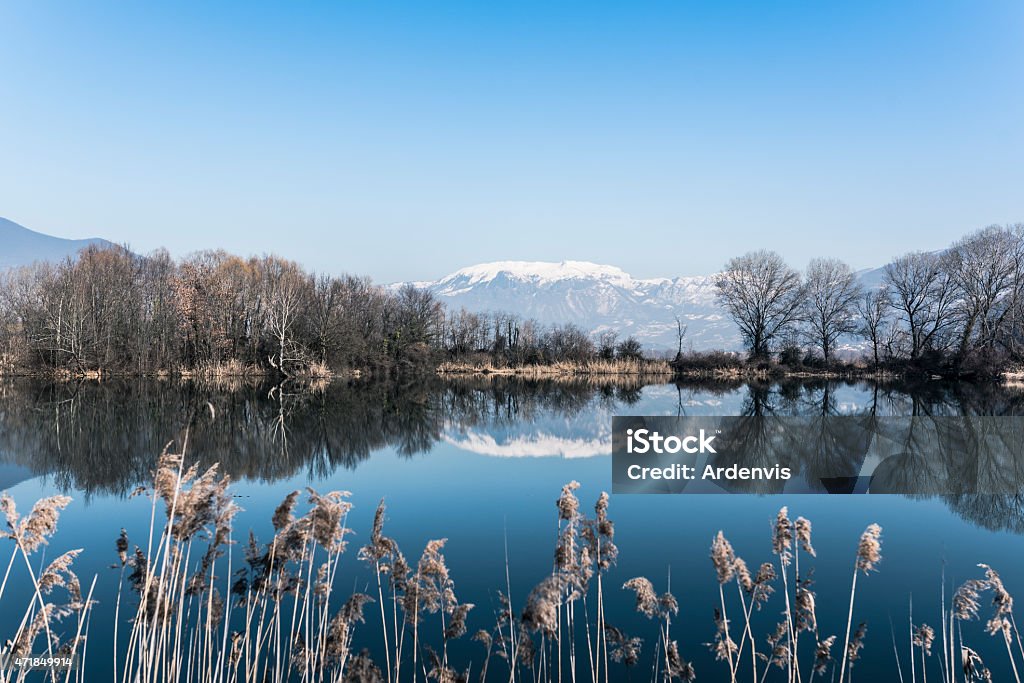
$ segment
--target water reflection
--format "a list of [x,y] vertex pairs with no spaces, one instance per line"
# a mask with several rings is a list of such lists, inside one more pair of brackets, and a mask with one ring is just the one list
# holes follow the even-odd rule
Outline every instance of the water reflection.
[[[205,462],[218,461],[231,477],[273,482],[302,474],[315,481],[340,468],[354,468],[375,452],[387,448],[407,457],[428,452],[439,443],[486,456],[601,456],[611,452],[611,417],[616,414],[652,415],[823,416],[995,416],[1024,415],[1024,392],[992,385],[878,383],[792,380],[779,383],[695,382],[645,387],[634,383],[573,381],[526,381],[500,377],[450,381],[432,379],[413,382],[338,382],[316,387],[244,383],[218,387],[188,382],[134,381],[74,384],[19,380],[0,383],[0,455],[6,478],[47,475],[59,489],[80,491],[87,495],[126,494],[148,478],[156,457],[170,440],[182,441],[188,431],[190,455]],[[967,494],[947,495],[942,499],[964,517],[986,527],[1024,531],[1020,492],[999,496]],[[897,458],[924,458],[945,477],[957,467],[956,453],[931,453],[926,439],[889,454]],[[854,436],[821,430],[820,436],[835,453],[863,453],[866,446]],[[901,490],[897,475],[910,469],[905,462],[893,471],[893,490]],[[825,452],[820,444],[804,444],[804,452]]]
[[239,384],[228,388],[184,383],[147,382],[71,383],[7,382],[0,389],[0,456],[6,464],[24,468],[33,474],[51,474],[60,488],[96,493],[126,493],[148,478],[156,457],[170,440],[183,441],[187,430],[190,456],[205,461],[218,461],[231,477],[274,481],[304,472],[311,478],[323,477],[340,467],[352,467],[385,447],[406,456],[427,452],[439,441],[483,430],[492,433],[548,424],[554,433],[595,424],[590,413],[606,413],[638,401],[641,386],[554,382],[478,381],[447,383],[434,380],[405,384],[389,382],[337,383],[316,387]]

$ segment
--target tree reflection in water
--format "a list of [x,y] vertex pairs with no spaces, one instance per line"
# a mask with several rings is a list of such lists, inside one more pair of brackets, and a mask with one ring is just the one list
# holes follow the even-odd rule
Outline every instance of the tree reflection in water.
[[[35,380],[10,380],[0,383],[0,461],[36,475],[48,475],[58,488],[92,494],[125,495],[150,477],[156,458],[170,440],[180,440],[188,427],[191,454],[204,462],[218,461],[231,477],[270,482],[304,473],[312,479],[324,477],[337,469],[355,467],[377,450],[390,449],[405,457],[425,453],[452,431],[522,429],[553,418],[605,420],[610,414],[635,412],[630,408],[644,397],[645,387],[638,383],[518,379],[505,377],[477,378],[448,381],[430,377],[407,381],[341,381],[313,386],[264,384],[244,381],[218,385],[150,380],[70,383],[48,383]],[[663,392],[662,413],[686,415],[694,404],[721,406],[719,414],[747,416],[823,416],[856,414],[868,421],[882,416],[1024,416],[1024,392],[993,385],[933,382],[868,384],[817,380],[788,380],[774,383],[711,381],[680,383]],[[984,495],[960,493],[942,497],[961,516],[983,526],[1024,532],[1024,502],[1020,494]],[[908,442],[905,457],[920,458],[925,449]],[[856,389],[857,401],[843,403],[840,389]],[[822,430],[820,445],[847,438]],[[948,456],[938,453],[937,462],[949,464]],[[822,450],[805,443],[803,452]]]

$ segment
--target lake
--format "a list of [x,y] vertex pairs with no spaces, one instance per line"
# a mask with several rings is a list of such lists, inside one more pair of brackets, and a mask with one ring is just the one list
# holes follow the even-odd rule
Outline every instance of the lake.
[[[275,507],[293,490],[350,491],[353,505],[345,522],[354,532],[339,563],[336,586],[377,595],[376,574],[356,553],[369,540],[377,504],[386,501],[385,531],[414,563],[429,540],[447,538],[444,553],[459,600],[475,604],[467,619],[468,635],[451,641],[447,653],[453,667],[478,678],[486,649],[469,636],[494,626],[500,591],[508,592],[518,614],[533,587],[551,574],[559,521],[555,502],[566,482],[577,481],[581,510],[590,516],[600,492],[611,490],[611,417],[618,415],[737,415],[1024,416],[1024,390],[992,386],[808,381],[754,384],[723,382],[651,385],[486,378],[446,382],[432,378],[402,382],[338,382],[312,387],[235,382],[215,386],[150,380],[74,384],[16,380],[0,383],[0,482],[25,512],[40,497],[64,492],[72,497],[44,558],[82,547],[74,567],[86,587],[97,576],[84,680],[111,680],[113,617],[120,573],[115,541],[124,527],[132,544],[145,545],[152,507],[148,497],[131,493],[149,481],[158,457],[169,443],[174,451],[188,438],[186,461],[219,465],[231,477],[234,500],[244,510],[235,518],[233,538],[270,538]],[[819,635],[838,635],[834,656],[842,649],[858,538],[871,522],[882,526],[882,559],[875,572],[859,576],[853,623],[867,622],[866,644],[853,670],[855,680],[898,680],[894,638],[905,680],[910,680],[908,621],[911,596],[915,623],[926,622],[939,631],[942,576],[947,578],[945,597],[966,578],[981,578],[980,562],[999,570],[1011,594],[1024,580],[1024,506],[1020,495],[888,496],[770,495],[612,495],[608,506],[620,555],[603,577],[606,622],[644,641],[636,668],[611,663],[611,680],[650,680],[659,626],[635,612],[633,593],[619,589],[629,578],[647,576],[660,593],[670,585],[681,609],[672,619],[671,637],[702,680],[729,680],[728,668],[707,646],[716,637],[715,612],[721,601],[708,550],[720,529],[751,568],[772,561],[772,527],[780,507],[812,521],[815,556],[801,555],[803,577],[813,576]],[[990,596],[982,597],[982,623],[963,623],[965,642],[982,655],[996,681],[1012,679],[1004,643],[983,633]],[[14,634],[32,597],[29,581],[15,570],[4,595],[0,622],[7,639]],[[781,618],[783,586],[777,581],[775,595],[750,617],[759,652]],[[380,612],[371,607],[353,637],[353,650],[367,649],[381,664]],[[942,645],[938,641],[927,663],[929,676],[941,681]],[[808,672],[814,637],[804,633],[799,652],[802,669]],[[492,656],[488,680],[509,680],[508,665]],[[742,618],[731,613],[732,637],[739,643]],[[786,680],[785,669],[772,667],[766,680]],[[544,677],[557,678],[553,656],[545,664]],[[725,599],[740,603],[734,587]],[[579,680],[591,676],[584,665]]]

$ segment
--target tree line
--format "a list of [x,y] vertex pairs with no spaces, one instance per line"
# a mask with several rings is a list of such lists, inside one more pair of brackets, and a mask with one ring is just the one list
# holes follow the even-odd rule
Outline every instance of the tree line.
[[[176,261],[163,249],[143,257],[122,246],[91,247],[64,261],[17,268],[0,275],[0,372],[39,372],[149,374],[231,369],[292,375],[336,373],[354,369],[391,372],[434,368],[443,361],[484,362],[502,366],[644,359],[644,348],[633,336],[622,339],[612,330],[593,335],[573,324],[546,325],[511,314],[447,310],[430,291],[409,286],[394,288],[375,285],[367,278],[310,273],[293,262],[273,256],[245,258],[210,250]],[[731,259],[715,280],[716,298],[737,325],[753,362],[776,358],[788,364],[834,364],[840,346],[858,338],[872,365],[990,375],[1021,359],[1024,336],[1024,224],[979,229],[942,251],[905,253],[886,266],[879,285],[863,286],[852,267],[836,259],[814,259],[803,274],[792,268],[775,252],[761,250]],[[679,362],[686,328],[677,316]]]
[[875,366],[890,365],[975,374],[998,372],[1008,363],[1020,361],[1024,334],[1024,224],[986,227],[964,237],[943,251],[904,253],[886,266],[878,286],[863,286],[852,268],[838,259],[813,259],[803,274],[788,266],[779,254],[762,249],[731,259],[715,280],[716,297],[738,327],[752,360],[801,355],[807,360],[829,364],[836,360],[837,345],[843,337],[865,340],[869,359]]
[[200,253],[176,262],[164,250],[142,257],[121,246],[93,247],[59,263],[40,263],[6,272],[0,285],[0,346],[9,366],[18,369],[149,373],[229,365],[270,369],[285,375],[320,368],[384,366],[419,362],[433,336],[433,327],[442,307],[429,294],[412,288],[391,292],[358,277],[331,277],[304,272],[296,263],[272,256],[244,259],[220,251]]
[[284,375],[321,374],[356,369],[387,372],[434,368],[438,361],[482,357],[504,364],[580,362],[597,358],[640,358],[642,349],[638,341],[605,334],[595,342],[585,331],[571,324],[547,326],[512,315],[447,311],[431,292],[410,286],[392,288],[375,285],[367,278],[309,273],[293,262],[270,255],[245,259],[219,251],[202,252],[178,261],[162,250],[143,257],[122,246],[91,247],[64,261],[17,268],[0,275],[0,371],[145,374],[187,372],[209,369],[270,372]]

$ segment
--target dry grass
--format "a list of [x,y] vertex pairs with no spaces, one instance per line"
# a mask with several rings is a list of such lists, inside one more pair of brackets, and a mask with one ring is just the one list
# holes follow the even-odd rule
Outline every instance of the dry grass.
[[[114,371],[102,369],[78,370],[67,368],[59,368],[43,373],[38,371],[26,372],[18,369],[10,357],[0,356],[0,376],[43,376],[54,381],[71,381],[84,380],[101,381],[112,378],[139,377],[150,377],[161,380],[174,379],[195,380],[219,386],[231,386],[241,381],[259,380],[280,375],[274,368],[244,363],[236,359],[220,362],[209,362],[194,366],[183,366],[146,373],[122,370]],[[338,373],[322,362],[312,362],[291,373],[292,378],[302,381],[327,381],[340,377],[358,377],[361,373],[355,370]]]
[[261,377],[267,374],[266,370],[254,365],[247,365],[236,359],[232,359],[224,362],[204,363],[196,367],[180,367],[175,374],[181,378],[213,380],[229,378]]
[[560,362],[549,364],[510,366],[496,366],[489,362],[474,363],[454,362],[441,363],[436,370],[439,375],[487,375],[512,376],[530,379],[539,379],[563,377],[612,376],[672,377],[673,371],[666,361],[645,359],[618,359],[616,360],[595,360],[576,362]]

